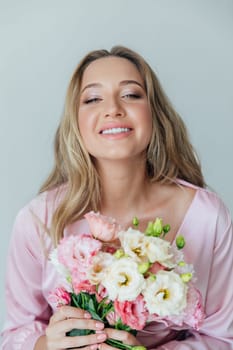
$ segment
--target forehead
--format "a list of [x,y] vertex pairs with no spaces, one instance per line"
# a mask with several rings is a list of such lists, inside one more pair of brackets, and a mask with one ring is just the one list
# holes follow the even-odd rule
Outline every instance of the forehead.
[[133,79],[138,81],[143,84],[143,80],[136,66],[132,62],[127,59],[119,57],[114,57],[110,56],[108,57],[100,58],[96,60],[89,64],[89,65],[84,72],[82,80],[82,86],[94,82],[100,82],[106,80],[116,80],[120,81],[129,79],[127,80]]

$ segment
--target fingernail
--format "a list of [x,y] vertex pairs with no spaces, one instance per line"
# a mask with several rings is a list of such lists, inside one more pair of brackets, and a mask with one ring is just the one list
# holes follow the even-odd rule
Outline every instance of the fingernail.
[[89,313],[85,312],[84,314],[84,318],[91,318],[91,315]]
[[106,338],[106,334],[104,333],[97,335],[97,339],[100,340],[104,340]]
[[90,346],[90,349],[92,350],[96,350],[98,347],[98,345],[96,344],[94,344]]
[[102,323],[97,322],[96,325],[95,323],[96,328],[100,329],[104,328],[104,324]]

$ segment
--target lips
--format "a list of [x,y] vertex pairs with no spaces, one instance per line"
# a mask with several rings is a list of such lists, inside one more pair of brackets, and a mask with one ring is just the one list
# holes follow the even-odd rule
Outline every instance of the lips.
[[110,124],[101,128],[100,132],[99,133],[104,135],[113,134],[126,133],[131,131],[133,129],[126,125],[122,125]]
[[100,133],[103,134],[116,134],[128,132],[132,129],[129,128],[112,128],[104,130]]

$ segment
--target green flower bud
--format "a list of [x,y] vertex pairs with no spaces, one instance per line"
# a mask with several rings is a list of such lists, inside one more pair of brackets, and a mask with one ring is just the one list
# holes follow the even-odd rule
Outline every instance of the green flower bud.
[[181,261],[178,263],[179,264],[177,265],[182,267],[186,265],[187,264],[183,261]]
[[145,262],[143,263],[142,263],[138,265],[138,269],[139,273],[143,274],[150,268],[151,264],[149,262]]
[[154,222],[150,221],[147,226],[145,233],[146,235],[151,236],[153,235],[153,223]]
[[70,274],[69,276],[66,277],[67,282],[70,283],[72,282],[72,278]]
[[118,249],[114,254],[114,256],[118,259],[119,259],[124,256],[124,252],[123,249]]
[[137,217],[134,217],[133,220],[133,226],[138,227],[139,223],[139,221]]
[[170,226],[171,225],[167,224],[163,226],[163,230],[164,234],[168,233],[170,230]]
[[187,283],[188,282],[192,279],[192,273],[184,273],[180,275],[181,278],[183,282]]
[[178,249],[182,249],[185,245],[185,241],[184,237],[180,235],[181,236],[177,236],[176,241],[176,245]]
[[149,273],[149,275],[148,279],[151,281],[155,281],[156,279],[156,275],[152,273]]
[[155,222],[153,224],[153,232],[154,236],[160,236],[163,230],[163,226],[162,219],[158,218],[156,218]]

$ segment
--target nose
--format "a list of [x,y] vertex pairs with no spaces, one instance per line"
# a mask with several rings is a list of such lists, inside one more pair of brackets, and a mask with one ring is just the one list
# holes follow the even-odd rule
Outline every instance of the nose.
[[108,98],[105,103],[105,107],[104,116],[107,117],[124,117],[125,115],[124,109],[122,105],[119,100],[115,97],[110,97],[112,98]]

